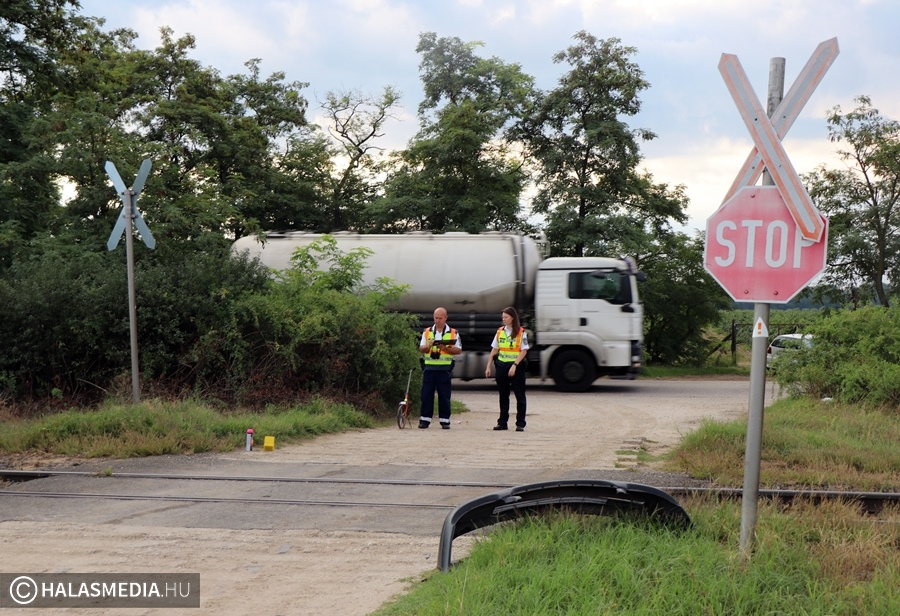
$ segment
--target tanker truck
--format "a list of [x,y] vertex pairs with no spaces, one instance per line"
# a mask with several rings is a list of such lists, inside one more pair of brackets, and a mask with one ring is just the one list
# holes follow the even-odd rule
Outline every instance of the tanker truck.
[[[483,378],[493,336],[502,324],[501,311],[508,306],[515,307],[529,336],[528,375],[552,379],[560,391],[586,391],[598,377],[634,379],[642,366],[643,307],[639,300],[637,281],[645,279],[633,260],[598,257],[563,257],[543,258],[540,242],[521,234],[499,232],[434,234],[427,232],[385,235],[338,232],[332,234],[343,253],[361,247],[372,249],[363,274],[363,284],[370,285],[383,276],[410,287],[407,292],[391,309],[419,315],[421,330],[431,325],[434,308],[442,306],[448,310],[448,324],[460,333],[464,352],[457,356],[452,376],[465,380]],[[289,268],[292,252],[322,237],[318,234],[303,232],[268,233],[263,243],[255,236],[242,237],[233,244],[233,253],[246,252],[268,267],[280,270]]]

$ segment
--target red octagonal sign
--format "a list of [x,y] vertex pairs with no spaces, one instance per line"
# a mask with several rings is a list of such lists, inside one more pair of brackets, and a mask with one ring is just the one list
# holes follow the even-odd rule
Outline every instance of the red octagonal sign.
[[743,187],[707,220],[704,266],[736,302],[787,303],[824,270],[826,259],[828,220],[819,213],[826,227],[820,242],[811,242],[804,239],[777,187],[773,186]]

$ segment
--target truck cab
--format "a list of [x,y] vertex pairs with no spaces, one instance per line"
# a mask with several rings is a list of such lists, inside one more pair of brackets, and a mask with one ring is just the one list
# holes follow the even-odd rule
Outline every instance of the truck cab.
[[586,391],[598,376],[634,379],[642,368],[643,307],[639,300],[637,283],[644,275],[637,271],[632,261],[598,257],[560,257],[543,260],[538,268],[534,309],[536,350],[539,354],[540,372],[543,378],[550,376],[562,391]]

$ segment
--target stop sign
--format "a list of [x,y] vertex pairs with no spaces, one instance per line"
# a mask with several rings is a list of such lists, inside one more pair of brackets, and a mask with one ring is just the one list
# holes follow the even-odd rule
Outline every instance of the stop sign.
[[752,186],[742,188],[707,220],[704,266],[736,302],[787,303],[825,269],[828,221],[818,212],[826,226],[820,242],[804,240],[777,186]]

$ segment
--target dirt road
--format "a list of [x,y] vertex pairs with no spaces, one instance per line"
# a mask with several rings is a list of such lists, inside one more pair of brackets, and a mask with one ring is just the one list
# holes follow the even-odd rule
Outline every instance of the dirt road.
[[[388,526],[391,531],[365,529],[365,521],[333,518],[333,523],[304,524],[297,514],[291,527],[276,519],[185,504],[131,506],[99,500],[90,507],[51,503],[49,499],[0,496],[0,548],[4,573],[71,572],[177,572],[201,574],[201,610],[184,610],[184,614],[246,615],[310,614],[365,615],[436,567],[440,527],[428,519],[418,526],[402,519]],[[633,451],[641,447],[660,454],[707,418],[726,420],[745,417],[749,396],[748,381],[600,381],[586,394],[562,394],[546,386],[530,385],[528,427],[524,433],[491,431],[497,415],[495,390],[483,383],[454,383],[454,396],[471,410],[453,417],[452,429],[402,430],[392,427],[334,435],[252,456],[242,451],[203,458],[207,470],[240,468],[246,474],[266,474],[266,468],[322,469],[326,474],[341,469],[381,469],[423,479],[461,477],[527,482],[582,475],[658,485],[676,480],[637,466]],[[464,556],[473,539],[462,537],[453,542],[454,559]],[[175,459],[165,462],[174,473],[187,461]],[[157,464],[149,461],[128,461],[128,468]],[[79,614],[111,614],[115,611],[79,610]],[[172,616],[180,610],[140,611]],[[119,468],[117,461],[102,461],[103,467]]]

